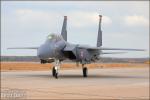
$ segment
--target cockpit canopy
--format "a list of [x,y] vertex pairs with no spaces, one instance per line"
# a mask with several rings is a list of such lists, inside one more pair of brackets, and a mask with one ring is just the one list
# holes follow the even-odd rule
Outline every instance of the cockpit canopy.
[[53,34],[49,34],[47,37],[47,40],[53,41],[57,41],[55,42],[62,40],[63,40],[62,36],[57,34],[51,33]]

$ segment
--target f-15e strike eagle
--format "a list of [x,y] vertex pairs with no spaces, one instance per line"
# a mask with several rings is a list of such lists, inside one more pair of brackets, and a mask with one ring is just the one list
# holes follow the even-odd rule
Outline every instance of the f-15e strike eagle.
[[68,42],[67,41],[67,16],[64,16],[64,19],[62,28],[61,35],[56,34],[52,34],[48,35],[46,40],[44,44],[43,44],[39,47],[27,47],[11,48],[8,49],[36,49],[37,51],[37,55],[40,59],[41,60],[41,64],[47,63],[51,63],[54,62],[54,65],[52,71],[52,75],[56,78],[58,78],[58,71],[60,67],[62,61],[66,60],[67,59],[74,61],[78,64],[82,64],[83,76],[83,77],[87,77],[88,71],[87,67],[85,65],[96,61],[100,59],[100,55],[103,54],[115,54],[118,52],[102,52],[105,50],[121,50],[138,51],[143,51],[143,49],[131,49],[113,48],[103,48],[102,45],[102,32],[101,27],[102,15],[99,15],[99,25],[98,29],[97,46],[95,47],[88,46],[77,44],[72,44]]

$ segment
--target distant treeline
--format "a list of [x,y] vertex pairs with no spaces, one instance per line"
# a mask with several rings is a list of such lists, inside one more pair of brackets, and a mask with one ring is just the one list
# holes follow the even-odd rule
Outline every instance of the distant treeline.
[[1,61],[7,61],[5,62],[9,61],[7,62],[12,61],[17,61],[20,62],[18,61],[22,62],[20,61],[31,62],[39,62],[40,60],[38,57],[34,56],[1,56]]
[[[105,63],[144,63],[150,60],[148,59],[150,58],[114,58],[106,57],[104,58],[105,57],[102,58],[98,61],[96,62],[100,63],[102,62]],[[40,62],[40,59],[38,57],[34,56],[1,56],[1,61],[4,62],[2,61],[7,62],[17,62],[15,61],[20,62]],[[64,62],[72,62],[68,60],[67,60]]]
[[108,62],[113,63],[113,62],[116,63],[114,62],[119,63],[144,63],[150,60],[148,59],[150,58],[103,58],[99,61],[106,63],[110,63]]

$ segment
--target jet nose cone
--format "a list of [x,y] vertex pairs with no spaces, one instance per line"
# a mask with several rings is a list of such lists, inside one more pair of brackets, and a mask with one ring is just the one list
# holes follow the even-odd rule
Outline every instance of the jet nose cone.
[[37,56],[41,59],[43,59],[52,58],[54,55],[54,48],[52,44],[52,46],[48,44],[43,44],[45,45],[41,45],[37,52]]

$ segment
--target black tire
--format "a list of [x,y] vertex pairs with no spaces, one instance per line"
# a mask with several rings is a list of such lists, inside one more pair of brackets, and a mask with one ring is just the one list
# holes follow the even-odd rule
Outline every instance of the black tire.
[[57,80],[58,76],[58,73],[55,73],[55,77]]
[[85,66],[83,69],[83,77],[87,77],[88,71],[88,70]]
[[55,67],[53,67],[52,72],[53,78],[55,76],[56,72]]
[[53,78],[54,76],[57,80],[58,76],[58,73],[55,68],[56,67],[53,67],[52,72]]

